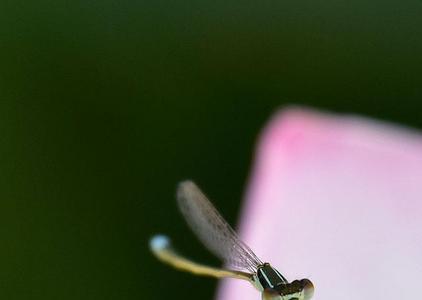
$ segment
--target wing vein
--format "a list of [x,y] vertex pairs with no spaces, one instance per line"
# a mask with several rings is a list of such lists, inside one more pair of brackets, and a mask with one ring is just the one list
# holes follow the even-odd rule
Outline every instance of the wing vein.
[[180,210],[190,227],[204,245],[214,254],[227,264],[240,269],[246,269],[253,272],[263,263],[244,242],[242,242],[234,230],[224,219],[217,210],[197,186],[191,181],[185,181],[179,184],[177,192],[177,199]]

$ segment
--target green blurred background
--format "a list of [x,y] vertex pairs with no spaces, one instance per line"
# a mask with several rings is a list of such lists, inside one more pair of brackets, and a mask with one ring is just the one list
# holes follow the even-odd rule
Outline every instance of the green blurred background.
[[241,1],[69,1],[0,1],[0,221],[0,299],[212,299],[217,281],[177,272],[157,262],[148,252],[148,238],[159,231],[169,234],[182,251],[197,259],[212,263],[218,262],[193,238],[177,211],[174,198],[176,182],[192,177],[208,193],[230,222],[235,223],[251,163],[255,142],[261,128],[276,109],[290,104],[305,105],[338,112],[357,113],[422,128],[421,108],[422,84],[422,1],[416,1]]

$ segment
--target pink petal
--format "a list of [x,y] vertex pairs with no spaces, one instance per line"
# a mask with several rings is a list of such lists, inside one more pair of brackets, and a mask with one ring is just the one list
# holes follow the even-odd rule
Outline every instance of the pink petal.
[[[308,278],[312,280],[315,286],[314,300],[383,299],[416,299],[420,297],[419,288],[422,278],[422,135],[409,130],[358,117],[336,116],[291,108],[276,115],[262,135],[257,152],[257,157],[246,199],[240,230],[241,236],[262,259],[269,262],[290,280]],[[218,296],[219,300],[260,300],[260,294],[246,282],[235,280],[222,281]]]

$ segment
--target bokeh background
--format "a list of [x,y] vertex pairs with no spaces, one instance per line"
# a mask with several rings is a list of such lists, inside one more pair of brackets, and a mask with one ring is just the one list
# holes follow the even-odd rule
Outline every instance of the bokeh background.
[[210,263],[219,263],[194,239],[177,210],[174,198],[176,182],[191,177],[208,193],[229,221],[235,225],[252,158],[255,142],[260,130],[274,111],[287,105],[304,105],[342,113],[357,113],[418,128],[422,128],[422,1],[331,1],[173,1],[167,0],[145,1],[0,1],[0,299],[213,299],[216,281],[178,272],[157,262],[148,252],[148,239],[156,232],[168,233],[180,249],[191,257]]

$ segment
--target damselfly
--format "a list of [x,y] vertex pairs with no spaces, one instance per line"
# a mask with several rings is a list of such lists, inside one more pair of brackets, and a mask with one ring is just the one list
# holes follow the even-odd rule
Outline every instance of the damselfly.
[[246,280],[253,284],[262,294],[262,300],[307,300],[312,297],[314,289],[312,282],[308,279],[296,280],[288,282],[285,277],[268,263],[261,261],[245,243],[241,241],[235,232],[201,191],[192,181],[185,181],[179,184],[177,191],[177,203],[188,224],[203,244],[214,254],[229,266],[238,270],[223,269],[206,266],[192,261],[178,254],[172,247],[169,240],[166,236],[158,235],[152,238],[150,244],[151,249],[158,259],[176,268],[199,275],[210,276],[218,278],[231,277]]

